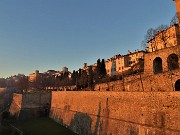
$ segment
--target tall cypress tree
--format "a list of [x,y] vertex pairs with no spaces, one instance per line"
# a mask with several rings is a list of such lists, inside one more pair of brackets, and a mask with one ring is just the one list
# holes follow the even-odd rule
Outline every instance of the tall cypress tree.
[[73,70],[72,77],[72,83],[73,85],[76,84],[76,80],[77,76],[76,77],[76,72],[77,71]]
[[81,77],[82,71],[83,70],[79,68],[78,78]]
[[90,68],[88,70],[89,75],[88,76],[88,85],[92,90],[93,82],[93,73],[92,66],[90,66]]
[[101,60],[99,58],[97,61],[97,74],[100,75],[101,73]]
[[105,61],[103,58],[101,64],[100,69],[100,73],[102,77],[106,76],[106,72]]

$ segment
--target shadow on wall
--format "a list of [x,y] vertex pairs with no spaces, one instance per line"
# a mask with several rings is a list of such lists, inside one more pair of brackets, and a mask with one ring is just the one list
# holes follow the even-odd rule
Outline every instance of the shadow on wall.
[[51,104],[47,103],[41,107],[31,108],[24,108],[20,110],[19,117],[17,117],[21,120],[27,120],[35,118],[44,117],[49,117],[50,109],[50,105]]
[[70,126],[69,128],[80,135],[97,135],[99,130],[99,133],[102,132],[102,128],[100,128],[100,119],[101,107],[101,103],[99,103],[99,105],[97,117],[95,128],[94,133],[92,133],[91,129],[92,119],[88,114],[80,113],[82,112],[77,112],[74,116],[74,117],[71,121]]
[[91,117],[86,114],[85,114],[78,112],[77,112],[72,120],[70,124],[70,129],[74,131],[74,132],[79,134],[80,135],[91,135],[91,125],[92,121]]
[[27,108],[21,109],[20,113],[18,118],[21,120],[29,120],[35,118],[44,117],[48,117],[49,115],[49,108],[43,108],[45,107],[41,108]]
[[[102,126],[100,124],[100,120],[101,106],[101,102],[99,102],[98,112],[97,117],[95,128],[94,135],[97,135],[98,133],[98,128],[100,133],[102,130]],[[100,129],[99,127],[100,125]]]
[[138,135],[139,134],[138,129],[137,129],[134,127],[130,126],[128,130],[130,131],[128,131],[129,135]]
[[[64,123],[64,115],[58,115],[64,113],[64,109],[57,108],[54,109],[52,108],[50,116],[54,119],[59,123],[64,126],[70,129],[74,132],[80,135],[109,135],[120,134],[120,132],[121,130],[124,132],[121,134],[126,135],[124,134],[131,135],[137,135],[141,132],[139,132],[139,127],[136,125],[131,123],[125,124],[122,123],[122,121],[115,120],[115,121],[111,119],[110,116],[111,111],[110,110],[109,100],[107,97],[106,101],[105,108],[102,108],[102,105],[100,101],[97,109],[97,115],[93,115],[85,113],[80,112],[76,112],[71,120],[70,124],[66,125],[68,124]],[[155,119],[154,123],[160,127],[164,127],[164,114],[159,114],[155,115]],[[112,127],[111,123],[115,122],[115,123],[119,122],[124,125],[120,126],[123,129],[111,130],[113,129],[110,129],[114,127]],[[66,110],[66,112],[67,114],[73,110]],[[156,131],[159,134],[162,132]],[[70,108],[67,106],[65,106],[65,108]],[[60,111],[55,110],[57,109]],[[91,126],[93,125],[94,127]]]

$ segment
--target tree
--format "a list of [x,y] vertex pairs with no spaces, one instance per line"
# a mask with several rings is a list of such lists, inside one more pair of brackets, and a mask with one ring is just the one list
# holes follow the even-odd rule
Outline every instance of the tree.
[[78,90],[81,86],[80,87],[81,84],[80,83],[81,79],[82,69],[79,68],[79,71],[78,69],[77,73],[76,86]]
[[89,69],[88,70],[88,74],[89,72],[88,77],[88,87],[90,87],[92,91],[93,87],[93,81],[94,77],[92,67],[91,65]]
[[177,24],[178,24],[178,20],[177,15],[176,13],[172,18],[170,22],[170,26]]
[[78,76],[78,78],[80,78],[82,73],[82,69],[79,69]]
[[144,39],[141,44],[141,45],[143,48],[144,49],[148,48],[147,47],[147,42],[153,38],[155,34],[155,32],[153,28],[149,28],[146,33],[144,37]]
[[0,78],[0,87],[3,88],[7,87],[7,82],[5,78]]
[[68,86],[70,83],[69,76],[68,78],[69,73],[68,72],[64,72],[66,73],[61,74],[60,85],[61,86]]
[[162,24],[160,25],[156,28],[154,29],[154,33],[155,35],[164,30],[168,29],[170,27],[167,25]]
[[[167,25],[162,24],[160,25],[154,29],[153,28],[149,28],[146,33],[144,37],[144,39],[141,43],[142,48],[145,49],[148,47],[148,42],[152,39],[153,39],[155,35],[156,35],[160,32],[162,32],[164,30],[168,29],[169,26]],[[162,36],[164,40],[162,41],[165,41],[164,36]]]
[[82,88],[87,88],[88,84],[88,76],[86,70],[82,70],[81,76],[78,81],[79,82],[79,86]]
[[93,77],[94,75],[94,81],[95,83],[99,83],[100,81],[101,75],[100,77],[101,69],[101,60],[99,58],[97,61],[96,71],[95,69],[94,73]]
[[36,89],[37,90],[42,90],[43,88],[44,81],[44,77],[42,75],[38,75],[40,76],[36,76],[38,77],[31,83],[32,87]]
[[101,60],[99,58],[97,61],[97,70],[96,68],[97,72],[97,75],[100,75],[101,70],[100,72],[101,68]]
[[105,61],[103,58],[101,64],[100,69],[100,73],[101,77],[102,77],[106,76],[106,72]]
[[17,88],[22,92],[24,91],[22,90],[27,90],[29,85],[28,81],[28,77],[24,75],[25,76],[21,76],[18,81],[17,84]]
[[76,83],[77,75],[75,70],[73,70],[71,82],[72,85],[75,85]]

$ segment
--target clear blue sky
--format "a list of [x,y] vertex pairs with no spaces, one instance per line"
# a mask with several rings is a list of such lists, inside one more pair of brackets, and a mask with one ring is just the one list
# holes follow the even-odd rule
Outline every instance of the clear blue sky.
[[126,54],[128,50],[133,51],[136,49],[141,49],[141,41],[142,41],[147,29],[151,27],[156,27],[161,24],[169,24],[171,19],[175,13],[175,6],[172,0],[0,0],[0,77],[6,77],[20,73],[23,73],[27,75],[37,69],[41,72],[44,72],[50,69],[59,70],[64,66],[68,67],[70,71],[80,69],[85,61],[89,65],[95,63],[98,58],[109,58],[116,54]]

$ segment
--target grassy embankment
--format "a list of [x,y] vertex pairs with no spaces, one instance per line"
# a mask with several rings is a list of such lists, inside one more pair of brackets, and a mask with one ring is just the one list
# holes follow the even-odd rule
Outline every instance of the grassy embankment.
[[19,121],[14,124],[14,126],[21,130],[24,133],[22,134],[33,135],[77,135],[70,130],[53,121],[52,119],[48,118],[36,118],[38,119],[34,119],[26,121]]
[[[11,124],[23,132],[23,135],[78,135],[74,133],[70,130],[53,121],[52,119],[48,118],[36,118],[38,119],[34,119],[25,121],[18,121],[16,122],[17,123]],[[8,134],[9,129],[7,130],[7,127],[5,127],[1,125],[0,126],[0,135],[3,133],[3,134],[7,132]],[[5,132],[2,131],[6,130]],[[13,130],[15,131],[14,128]]]

